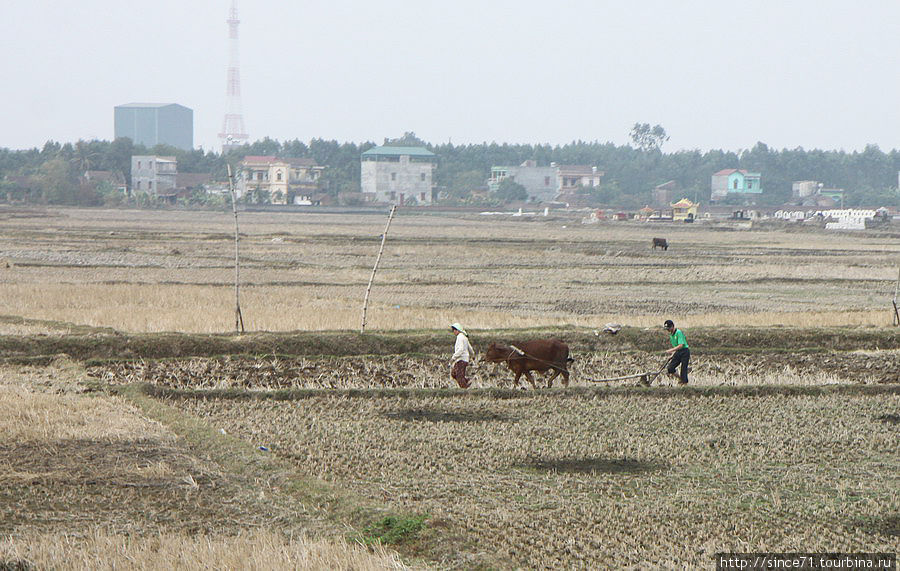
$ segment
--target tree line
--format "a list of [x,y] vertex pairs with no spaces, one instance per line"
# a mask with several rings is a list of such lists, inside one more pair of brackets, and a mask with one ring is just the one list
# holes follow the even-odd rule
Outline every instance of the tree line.
[[[637,124],[632,134],[634,145],[578,141],[562,145],[491,143],[455,145],[451,143],[431,144],[408,132],[396,139],[386,139],[383,144],[423,146],[439,157],[433,179],[446,202],[464,204],[483,199],[491,166],[515,166],[532,159],[540,165],[550,164],[595,166],[606,173],[600,188],[582,189],[591,203],[625,208],[639,207],[650,202],[653,187],[674,179],[685,197],[705,203],[710,197],[710,176],[721,169],[736,168],[761,173],[764,192],[759,202],[774,205],[790,201],[792,181],[816,180],[831,188],[845,188],[845,206],[900,206],[900,192],[897,187],[900,168],[900,150],[883,151],[873,144],[861,151],[785,149],[775,151],[760,141],[751,149],[738,152],[719,150],[685,150],[667,153],[659,148],[667,138],[664,131]],[[0,200],[42,204],[110,205],[127,200],[108,185],[84,185],[82,177],[85,171],[111,171],[130,184],[131,155],[141,154],[177,157],[179,173],[211,173],[215,179],[225,181],[228,163],[234,168],[245,155],[309,158],[326,167],[321,183],[323,192],[333,195],[360,192],[360,154],[377,145],[373,142],[353,143],[322,139],[279,141],[265,138],[222,154],[198,149],[187,151],[164,145],[149,148],[133,144],[130,139],[80,141],[73,143],[47,142],[41,149],[13,150],[0,147]],[[511,197],[509,189],[505,189],[499,199]]]

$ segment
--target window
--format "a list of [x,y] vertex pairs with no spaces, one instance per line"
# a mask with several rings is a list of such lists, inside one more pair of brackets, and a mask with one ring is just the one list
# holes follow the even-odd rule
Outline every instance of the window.
[[137,168],[140,169],[142,168],[142,163],[141,161],[137,161]]
[[752,180],[748,180],[747,183],[747,188],[750,189],[752,188]]
[[550,184],[550,178],[551,177],[547,176],[544,178],[544,182],[545,186],[549,186]]
[[421,181],[425,181],[426,179],[426,174],[424,173],[420,173],[420,177]]
[[276,172],[276,180],[279,182],[281,182],[283,178],[283,174],[280,170]]
[[396,192],[392,191],[391,193],[390,191],[390,200],[396,200]]
[[153,186],[152,187],[153,183],[152,181],[148,181],[148,190],[152,190]]
[[423,202],[426,200],[426,194],[425,192],[421,192],[420,195],[420,201]]
[[739,182],[737,178],[735,178],[733,182],[733,189],[735,189],[735,190],[739,188]]
[[391,175],[391,180],[394,181],[396,180],[396,172],[392,172]]
[[137,185],[136,186],[137,190],[141,190],[141,181],[137,181]]
[[260,170],[260,172],[257,172],[257,181],[262,181],[263,179],[263,174]]

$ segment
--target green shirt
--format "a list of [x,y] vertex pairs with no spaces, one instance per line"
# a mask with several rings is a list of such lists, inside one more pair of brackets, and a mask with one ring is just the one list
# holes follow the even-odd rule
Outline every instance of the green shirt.
[[676,329],[674,333],[669,335],[670,342],[673,348],[681,344],[682,344],[684,348],[689,348],[689,347],[684,334],[680,329]]

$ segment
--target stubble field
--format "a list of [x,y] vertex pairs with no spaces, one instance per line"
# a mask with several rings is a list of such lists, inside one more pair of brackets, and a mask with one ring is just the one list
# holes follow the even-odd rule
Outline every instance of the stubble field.
[[[722,551],[896,551],[900,547],[900,337],[888,311],[900,260],[900,242],[890,233],[835,234],[792,229],[762,231],[716,225],[580,224],[583,212],[544,218],[403,212],[394,220],[370,300],[367,335],[358,335],[362,300],[387,213],[241,213],[242,307],[248,334],[235,337],[231,213],[64,210],[0,211],[0,365],[6,383],[47,394],[98,402],[123,432],[87,439],[81,432],[30,431],[1,450],[0,476],[13,486],[0,501],[6,543],[0,543],[0,560],[39,560],[25,545],[49,545],[48,552],[113,546],[126,533],[137,542],[127,548],[147,554],[149,537],[163,533],[173,557],[214,557],[201,548],[211,533],[226,538],[259,529],[250,545],[273,545],[286,555],[271,566],[289,568],[312,551],[289,538],[299,529],[330,541],[339,536],[369,543],[376,523],[405,521],[400,537],[382,538],[414,565],[444,568],[682,568],[711,566],[712,554]],[[452,321],[469,327],[474,346],[482,352],[489,341],[555,336],[570,342],[574,357],[572,386],[513,390],[508,372],[476,361],[470,391],[450,390],[447,363],[454,338],[445,330]],[[666,340],[658,325],[666,317],[687,331],[692,350],[692,384],[680,388],[661,378],[651,388],[636,387],[634,380],[596,384],[593,380],[659,369]],[[331,561],[346,568],[399,566],[389,552],[362,563],[339,540]],[[7,390],[3,404],[11,411],[22,406],[19,391]],[[668,252],[650,249],[650,238],[667,237]],[[618,335],[596,334],[609,321],[623,326]],[[111,496],[117,509],[98,509]]]

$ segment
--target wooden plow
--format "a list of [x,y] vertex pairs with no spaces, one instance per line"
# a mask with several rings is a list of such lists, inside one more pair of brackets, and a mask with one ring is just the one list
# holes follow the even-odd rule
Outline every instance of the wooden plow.
[[632,379],[640,379],[640,384],[648,386],[657,378],[661,375],[673,357],[667,358],[658,371],[654,372],[653,371],[602,379],[584,379],[590,382],[597,383],[604,383]]

